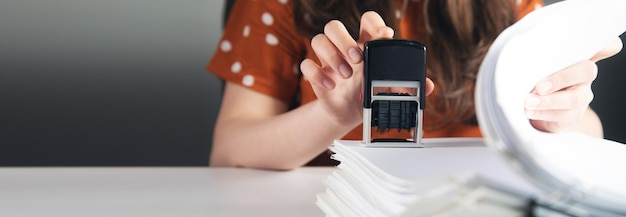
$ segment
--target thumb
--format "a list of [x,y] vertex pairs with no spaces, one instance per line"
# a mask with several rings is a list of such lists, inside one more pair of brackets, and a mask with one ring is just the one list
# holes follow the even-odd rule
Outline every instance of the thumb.
[[619,39],[621,38],[617,38],[609,44],[610,45],[606,47],[594,55],[590,60],[596,62],[610,57],[620,52],[623,46],[622,41]]

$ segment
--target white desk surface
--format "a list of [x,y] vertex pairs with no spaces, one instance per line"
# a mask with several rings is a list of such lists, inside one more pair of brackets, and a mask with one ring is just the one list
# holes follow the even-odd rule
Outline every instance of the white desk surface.
[[323,181],[334,169],[333,167],[306,167],[286,172],[231,168],[185,167],[140,167],[136,168],[112,167],[46,168],[0,168],[0,217],[33,217],[37,216],[90,217],[110,216],[121,217],[200,216],[204,217],[213,216],[297,216],[301,217],[314,216],[324,216],[323,212],[315,205],[316,194],[324,191],[326,187]]

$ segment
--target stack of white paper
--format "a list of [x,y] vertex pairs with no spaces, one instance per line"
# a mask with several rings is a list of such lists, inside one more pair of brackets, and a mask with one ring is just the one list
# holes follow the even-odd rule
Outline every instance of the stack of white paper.
[[337,140],[331,149],[334,153],[333,157],[341,162],[333,173],[326,179],[327,191],[319,194],[317,204],[328,216],[492,216],[523,216],[530,195],[537,190],[518,175],[494,152],[483,146],[481,139],[423,139],[426,148],[366,148],[358,141]]

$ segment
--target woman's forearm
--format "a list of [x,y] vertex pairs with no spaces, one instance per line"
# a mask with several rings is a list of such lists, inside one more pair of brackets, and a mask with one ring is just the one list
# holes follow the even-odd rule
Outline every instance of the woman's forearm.
[[218,127],[215,134],[210,166],[234,166],[285,170],[295,168],[303,165],[327,149],[334,139],[340,138],[360,123],[347,126],[337,126],[330,118],[326,117],[317,100],[277,116],[259,119],[241,118],[234,117],[218,120]]

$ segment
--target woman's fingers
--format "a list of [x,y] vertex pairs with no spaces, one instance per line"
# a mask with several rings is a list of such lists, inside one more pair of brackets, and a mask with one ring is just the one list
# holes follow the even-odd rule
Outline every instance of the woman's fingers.
[[533,91],[529,94],[525,100],[525,108],[526,114],[529,119],[537,120],[558,122],[558,125],[563,125],[572,122],[568,120],[578,120],[577,115],[581,115],[593,99],[593,93],[591,89],[591,84],[597,75],[597,67],[595,63],[591,61],[582,61],[569,67],[557,72],[538,82]]
[[324,34],[319,34],[314,36],[311,43],[312,47],[321,64],[322,70],[327,73],[327,76],[333,79],[336,76],[343,78],[349,78],[352,74],[352,68],[346,61],[341,53],[328,37]]
[[593,56],[590,60],[596,62],[605,59],[614,55],[620,52],[623,46],[622,42],[620,38],[616,38],[611,44]]
[[[362,51],[360,43],[370,40],[381,38],[388,38],[393,37],[393,30],[386,26],[382,18],[376,12],[367,12],[362,16],[361,23],[360,42],[355,41],[341,22],[336,20],[331,21],[324,26],[324,34],[319,34],[313,37],[311,41],[311,46],[320,62],[319,70],[325,74],[325,78],[319,81],[314,81],[325,83],[327,88],[335,85],[339,78],[346,79],[352,77],[355,69],[354,66],[362,62]],[[332,83],[326,80],[335,80]],[[318,75],[316,78],[324,77]]]
[[536,129],[549,132],[555,132],[575,124],[582,119],[585,113],[589,107],[589,103],[593,100],[593,93],[591,89],[591,84],[597,75],[597,65],[592,61],[582,61],[557,72],[538,82],[534,89],[527,97],[525,101],[525,112],[531,123]]
[[328,38],[337,48],[342,54],[346,60],[353,64],[357,64],[361,62],[362,58],[362,52],[357,43],[348,32],[343,23],[337,20],[333,20],[326,24],[324,29],[324,33]]
[[546,132],[558,132],[569,126],[573,125],[579,120],[582,115],[577,112],[569,110],[563,111],[558,111],[549,111],[539,112],[534,115],[540,117],[561,117],[562,119],[551,121],[540,119],[539,118],[535,119],[530,119],[531,125],[538,130]]
[[364,42],[376,39],[387,38],[392,38],[394,34],[394,30],[387,26],[382,18],[377,12],[370,11],[363,14],[361,18],[360,31],[359,38],[358,40],[361,47]]
[[566,90],[560,91],[556,93],[544,96],[535,94],[529,94],[525,101],[525,107],[527,111],[537,111],[574,109],[579,108],[586,108],[593,99],[594,97],[593,93],[589,88],[589,86],[580,86]]
[[430,78],[426,78],[425,93],[427,96],[431,94],[434,91],[435,87],[434,83]]
[[530,111],[526,111],[526,115],[527,115],[529,119],[535,120],[539,120],[547,122],[555,122],[560,125],[567,126],[572,124],[579,120],[582,115],[583,115],[585,110],[534,110]]
[[323,87],[329,90],[333,90],[336,84],[330,77],[328,77],[322,68],[316,64],[312,59],[306,59],[301,62],[300,68],[302,72],[304,77],[313,85]]
[[543,96],[531,94],[526,100],[526,106],[525,111],[526,115],[531,121],[531,123],[536,129],[548,132],[557,132],[564,128],[572,125],[576,123],[584,116],[589,104],[593,98],[592,92],[581,87],[581,88],[562,91],[546,96]]
[[598,71],[597,66],[594,62],[590,61],[582,61],[562,70],[551,75],[541,81],[537,83],[532,93],[540,95],[546,95],[551,94],[564,89],[574,86],[584,84],[584,85],[591,84],[597,76]]

